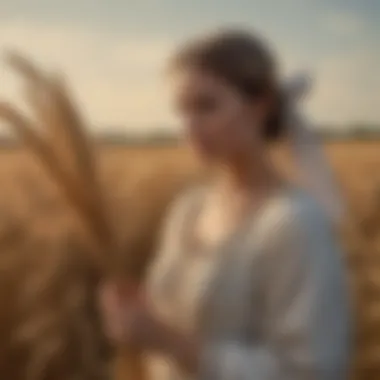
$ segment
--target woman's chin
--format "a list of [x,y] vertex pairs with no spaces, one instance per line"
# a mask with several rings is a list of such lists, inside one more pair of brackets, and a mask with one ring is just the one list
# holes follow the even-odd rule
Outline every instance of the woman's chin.
[[210,149],[206,147],[199,147],[199,146],[195,148],[196,153],[201,161],[202,161],[209,164],[214,162],[217,161],[217,155]]

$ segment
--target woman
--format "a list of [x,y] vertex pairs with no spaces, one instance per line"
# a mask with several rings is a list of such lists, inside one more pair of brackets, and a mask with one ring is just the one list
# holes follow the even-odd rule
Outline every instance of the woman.
[[[100,293],[106,332],[113,340],[135,345],[145,351],[158,354],[170,365],[165,379],[288,380],[337,380],[346,378],[350,339],[347,292],[339,248],[333,233],[339,210],[335,213],[339,199],[334,197],[332,184],[310,133],[304,127],[295,105],[301,87],[296,81],[286,89],[279,84],[273,57],[259,39],[242,31],[226,31],[198,40],[179,50],[171,67],[174,78],[176,106],[185,126],[191,145],[203,162],[214,166],[218,175],[209,183],[189,190],[174,203],[164,230],[161,248],[148,277],[146,297],[125,295],[113,284],[104,285]],[[313,195],[283,180],[269,158],[269,143],[281,137],[287,137],[292,144],[297,162]]]

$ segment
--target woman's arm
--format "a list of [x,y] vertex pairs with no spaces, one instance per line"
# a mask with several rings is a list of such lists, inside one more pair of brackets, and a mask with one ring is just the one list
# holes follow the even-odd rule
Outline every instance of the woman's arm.
[[144,290],[138,289],[132,284],[117,284],[113,281],[104,283],[99,288],[99,305],[101,309],[105,331],[111,340],[119,343],[138,346],[143,349],[171,353],[179,349],[184,355],[177,355],[180,362],[186,362],[192,346],[187,339],[164,323],[168,316],[171,320],[175,315],[174,293],[181,270],[181,263],[183,259],[184,241],[184,230],[189,222],[197,194],[193,188],[177,198],[170,208],[162,230],[161,243],[156,257],[148,270],[147,279]]
[[309,207],[299,207],[299,209],[282,210],[272,229],[265,250],[266,274],[264,294],[265,304],[264,317],[266,342],[262,344],[246,346],[240,342],[210,343],[208,347],[202,347],[198,359],[199,379],[254,380],[338,380],[345,379],[350,345],[347,290],[339,251],[324,221],[314,209]]
[[137,313],[129,329],[136,337],[132,340],[146,348],[171,357],[180,367],[200,380],[340,380],[345,379],[350,345],[347,290],[339,251],[323,219],[312,209],[302,207],[295,209],[285,207],[272,224],[262,250],[264,266],[262,270],[266,275],[263,285],[264,310],[257,310],[263,314],[263,340],[255,345],[236,341],[221,340],[214,342],[198,341],[197,337],[187,336],[167,325],[142,308],[136,307]]
[[150,266],[147,274],[145,287],[148,298],[154,301],[159,300],[159,302],[165,309],[164,304],[170,303],[171,299],[171,292],[175,287],[176,277],[178,273],[178,267],[182,259],[181,254],[183,239],[183,229],[187,222],[189,211],[191,209],[195,192],[195,189],[189,189],[178,196],[173,202],[168,211],[162,227],[160,240],[157,252]]

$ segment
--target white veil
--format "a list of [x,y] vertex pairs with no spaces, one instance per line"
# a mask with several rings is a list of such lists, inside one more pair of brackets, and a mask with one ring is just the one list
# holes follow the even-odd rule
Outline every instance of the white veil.
[[286,119],[289,143],[292,156],[302,182],[321,204],[330,220],[336,225],[340,224],[345,216],[345,203],[328,161],[325,156],[318,137],[314,131],[310,128],[310,124],[301,112],[299,103],[309,92],[311,85],[309,78],[305,75],[296,75],[287,80],[284,85],[284,89],[287,105],[287,115]]

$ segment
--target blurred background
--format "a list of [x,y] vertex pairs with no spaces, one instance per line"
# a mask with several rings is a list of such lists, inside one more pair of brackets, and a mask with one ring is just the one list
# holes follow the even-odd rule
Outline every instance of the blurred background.
[[[324,141],[325,148],[349,204],[351,214],[341,238],[346,247],[357,323],[356,349],[352,374],[356,380],[380,379],[380,43],[380,2],[376,0],[210,0],[206,2],[198,0],[64,0],[0,0],[0,53],[12,48],[31,58],[45,69],[64,73],[86,120],[86,129],[92,136],[101,180],[107,204],[112,212],[113,226],[123,243],[125,257],[135,256],[138,260],[133,270],[140,276],[154,251],[160,222],[169,202],[181,188],[204,173],[179,138],[181,129],[170,108],[170,100],[164,71],[166,60],[176,46],[188,37],[222,26],[246,27],[264,36],[278,55],[284,76],[304,69],[312,74],[314,89],[306,104],[308,113]],[[63,198],[59,187],[27,144],[3,122],[0,128],[0,371],[4,378],[34,380],[103,379],[111,355],[100,332],[93,300],[95,285],[92,267],[85,252],[88,248],[82,241],[75,214]],[[0,99],[10,100],[23,110],[27,110],[17,76],[0,63]],[[281,147],[275,147],[275,158],[286,154]],[[60,139],[49,141],[53,148],[63,145]],[[126,273],[131,261],[125,260]]]

